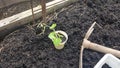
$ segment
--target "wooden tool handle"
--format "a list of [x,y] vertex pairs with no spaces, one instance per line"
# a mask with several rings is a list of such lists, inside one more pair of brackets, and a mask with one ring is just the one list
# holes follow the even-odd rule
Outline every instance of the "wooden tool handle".
[[86,39],[85,38],[83,44],[84,48],[86,48],[90,49],[100,52],[105,53],[109,53],[114,55],[115,56],[120,58],[120,51],[118,50],[117,50],[103,46],[98,44],[94,43],[91,42]]

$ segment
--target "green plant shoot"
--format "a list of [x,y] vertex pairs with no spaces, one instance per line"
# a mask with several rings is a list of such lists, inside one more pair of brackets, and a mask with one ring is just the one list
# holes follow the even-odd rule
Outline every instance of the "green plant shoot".
[[53,25],[51,26],[50,27],[51,30],[56,29],[54,28],[58,25],[55,24],[51,24]]
[[58,25],[55,24],[51,24],[53,25],[48,28],[52,30],[53,30],[48,36],[52,41],[55,46],[59,46],[59,45],[62,41],[61,37],[62,39],[63,36],[58,33],[55,33],[55,27]]

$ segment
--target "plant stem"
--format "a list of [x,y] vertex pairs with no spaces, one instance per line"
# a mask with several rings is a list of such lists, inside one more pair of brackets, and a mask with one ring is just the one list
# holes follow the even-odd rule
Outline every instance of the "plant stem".
[[[56,32],[55,34],[56,38],[59,38]],[[53,32],[55,32],[55,29],[53,29]]]
[[43,23],[46,24],[46,0],[41,0],[42,12]]
[[31,9],[32,11],[33,23],[35,23],[34,11],[33,8],[33,0],[30,0]]

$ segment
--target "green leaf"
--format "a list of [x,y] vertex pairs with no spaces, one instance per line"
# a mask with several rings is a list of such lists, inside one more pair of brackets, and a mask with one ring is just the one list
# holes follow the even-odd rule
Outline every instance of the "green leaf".
[[55,46],[60,46],[58,45],[62,42],[61,38],[56,38],[53,42]]
[[57,37],[55,37],[55,32],[51,32],[48,36],[51,40],[53,40]]
[[51,32],[48,36],[48,38],[50,38],[55,46],[59,46],[59,45],[62,41],[63,40],[59,37],[56,37],[57,34],[55,32]]
[[52,26],[50,26],[50,28],[51,30],[55,28],[57,25],[56,24],[52,24]]
[[59,38],[65,37],[61,34],[57,34]]

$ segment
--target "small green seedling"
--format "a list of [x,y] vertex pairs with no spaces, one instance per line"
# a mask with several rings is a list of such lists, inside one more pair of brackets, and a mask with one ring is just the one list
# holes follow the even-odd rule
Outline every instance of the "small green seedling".
[[50,34],[48,36],[52,41],[55,46],[59,46],[62,41],[62,39],[63,35],[60,34],[55,32],[55,27],[58,25],[54,24],[53,24],[48,28],[54,31],[50,32]]
[[39,28],[41,28],[42,32],[38,35],[43,35],[45,32],[47,25],[44,23],[40,23],[36,26]]

